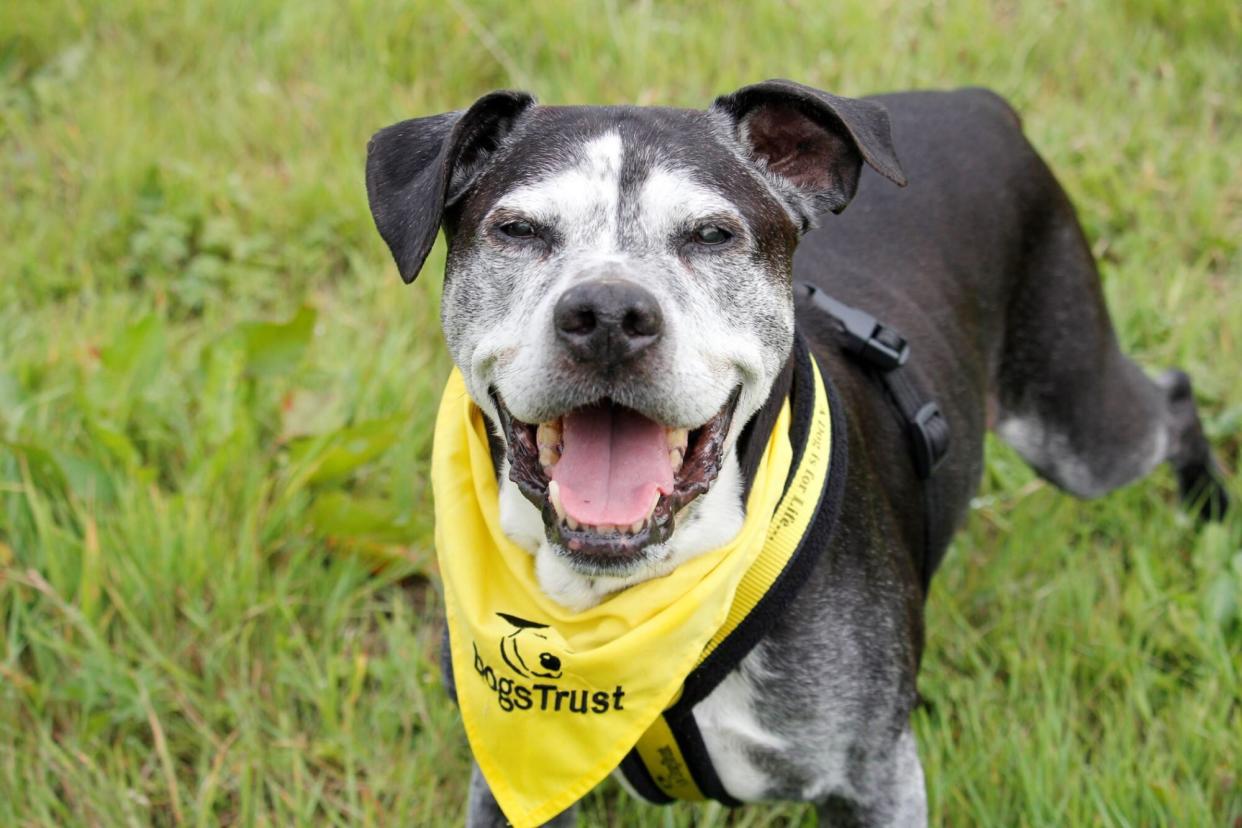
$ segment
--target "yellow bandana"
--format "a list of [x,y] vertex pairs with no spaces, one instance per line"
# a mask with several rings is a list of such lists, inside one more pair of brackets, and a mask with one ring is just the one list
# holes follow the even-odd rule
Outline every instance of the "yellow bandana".
[[437,552],[443,583],[458,701],[470,747],[500,807],[515,828],[541,824],[568,808],[606,777],[636,745],[657,784],[673,797],[701,798],[661,713],[675,701],[688,674],[730,633],[762,597],[794,553],[812,519],[827,475],[831,432],[823,381],[814,367],[815,410],[797,471],[791,477],[790,412],[787,400],[777,420],[752,485],[742,529],[728,544],[685,562],[668,575],[632,586],[579,613],[568,610],[546,597],[536,581],[533,556],[507,539],[500,527],[497,485],[483,415],[470,399],[457,369],[449,377],[437,418],[432,463]]

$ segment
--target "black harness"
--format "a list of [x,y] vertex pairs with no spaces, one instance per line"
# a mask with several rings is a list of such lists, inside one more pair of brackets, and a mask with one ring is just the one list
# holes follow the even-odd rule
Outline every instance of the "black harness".
[[[718,776],[692,712],[694,707],[711,693],[764,636],[807,581],[821,551],[829,546],[843,499],[848,465],[845,410],[828,375],[820,371],[827,397],[832,435],[827,479],[814,506],[814,516],[788,563],[754,608],[716,649],[686,677],[681,694],[663,716],[698,790],[707,798],[732,807],[743,804],[728,794]],[[793,456],[790,473],[792,477],[807,446],[814,405],[813,356],[801,335],[797,335],[793,349],[793,374],[789,394],[791,418],[789,435]],[[661,805],[675,801],[657,784],[636,749],[630,751],[619,767],[632,789],[647,801]]]
[[923,390],[913,372],[904,370],[910,355],[910,347],[906,339],[894,329],[885,325],[866,312],[840,302],[809,283],[799,282],[795,284],[795,298],[810,302],[813,307],[838,323],[845,351],[862,365],[880,386],[907,434],[914,470],[922,483],[924,499],[923,585],[925,592],[944,552],[943,545],[945,540],[940,523],[945,517],[939,507],[939,490],[932,476],[947,454],[950,444],[949,423],[936,402]]

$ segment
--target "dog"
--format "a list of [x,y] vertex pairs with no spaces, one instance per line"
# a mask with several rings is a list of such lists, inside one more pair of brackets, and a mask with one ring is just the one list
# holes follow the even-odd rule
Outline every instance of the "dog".
[[[984,432],[991,428],[1045,479],[1077,497],[1095,498],[1171,463],[1184,501],[1208,518],[1229,505],[1184,372],[1173,370],[1153,379],[1122,353],[1107,312],[1094,260],[1066,193],[1024,136],[1018,115],[999,95],[978,88],[849,99],[777,79],[722,96],[705,110],[635,107],[541,106],[525,92],[494,91],[464,110],[405,121],[376,132],[367,149],[366,184],[375,223],[407,284],[417,276],[442,226],[448,245],[440,319],[449,350],[471,396],[491,426],[503,532],[533,556],[540,589],[560,606],[577,611],[679,567],[738,533],[755,465],[739,449],[742,432],[772,430],[774,406],[788,393],[790,356],[800,336],[835,390],[849,459],[839,520],[798,591],[759,640],[692,712],[721,793],[736,801],[813,801],[825,825],[925,825],[925,783],[910,722],[922,649],[927,577],[967,512],[984,470]],[[933,477],[922,481],[911,463],[908,433],[872,374],[842,350],[835,321],[795,298],[795,283],[808,283],[890,324],[911,346],[906,371],[933,394],[952,431],[952,443]],[[468,825],[504,825],[505,819],[476,765],[468,803]],[[608,438],[631,459],[608,466],[597,455]],[[648,496],[664,450],[673,475]],[[551,824],[572,823],[569,810]]]

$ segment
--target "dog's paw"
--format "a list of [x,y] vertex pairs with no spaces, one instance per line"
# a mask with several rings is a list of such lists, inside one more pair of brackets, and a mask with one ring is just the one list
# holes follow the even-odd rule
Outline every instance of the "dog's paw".
[[1222,520],[1230,507],[1231,500],[1214,462],[1210,461],[1207,465],[1196,465],[1180,469],[1177,472],[1180,497],[1184,507],[1191,512],[1200,523]]

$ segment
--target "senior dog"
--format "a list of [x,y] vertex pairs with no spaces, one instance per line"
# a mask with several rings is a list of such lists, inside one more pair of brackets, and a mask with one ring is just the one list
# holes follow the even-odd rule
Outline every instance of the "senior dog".
[[[1153,380],[1119,350],[1096,267],[1068,197],[1023,135],[1018,116],[999,96],[980,88],[847,99],[787,81],[768,81],[720,97],[709,109],[541,106],[523,92],[489,93],[466,110],[405,121],[379,131],[369,144],[366,177],[373,218],[407,283],[415,279],[442,226],[449,244],[440,319],[469,406],[463,416],[484,424],[495,503],[479,506],[529,562],[532,604],[550,617],[530,619],[503,606],[480,609],[480,624],[497,623],[497,634],[470,639],[463,594],[471,589],[450,581],[450,633],[458,696],[469,687],[482,724],[467,728],[477,758],[484,747],[510,759],[474,768],[468,823],[566,821],[555,813],[598,779],[587,770],[603,747],[572,747],[640,706],[638,690],[589,673],[592,654],[568,625],[640,588],[675,581],[674,574],[730,544],[754,516],[755,500],[776,480],[772,503],[804,467],[812,397],[829,412],[832,460],[810,496],[797,554],[766,585],[779,599],[754,603],[742,637],[689,664],[641,727],[667,727],[664,747],[647,757],[626,741],[617,754],[623,781],[642,797],[663,802],[685,791],[733,803],[783,799],[815,802],[828,825],[916,825],[926,823],[926,796],[910,716],[922,646],[927,583],[981,480],[985,429],[991,428],[1046,479],[1078,497],[1100,496],[1170,462],[1184,499],[1204,516],[1220,515],[1227,504],[1185,374],[1172,370]],[[572,756],[562,790],[538,807],[521,806],[513,766],[542,752]],[[640,683],[680,654],[659,635],[636,649],[624,681]],[[456,496],[437,488],[437,509],[445,533],[457,532]],[[481,560],[475,573],[491,587],[511,589],[509,570]],[[474,552],[446,535],[438,541],[443,568]],[[889,365],[858,357],[865,345],[895,352]],[[942,433],[929,445],[920,412],[931,412]],[[611,631],[589,639],[606,649]]]

